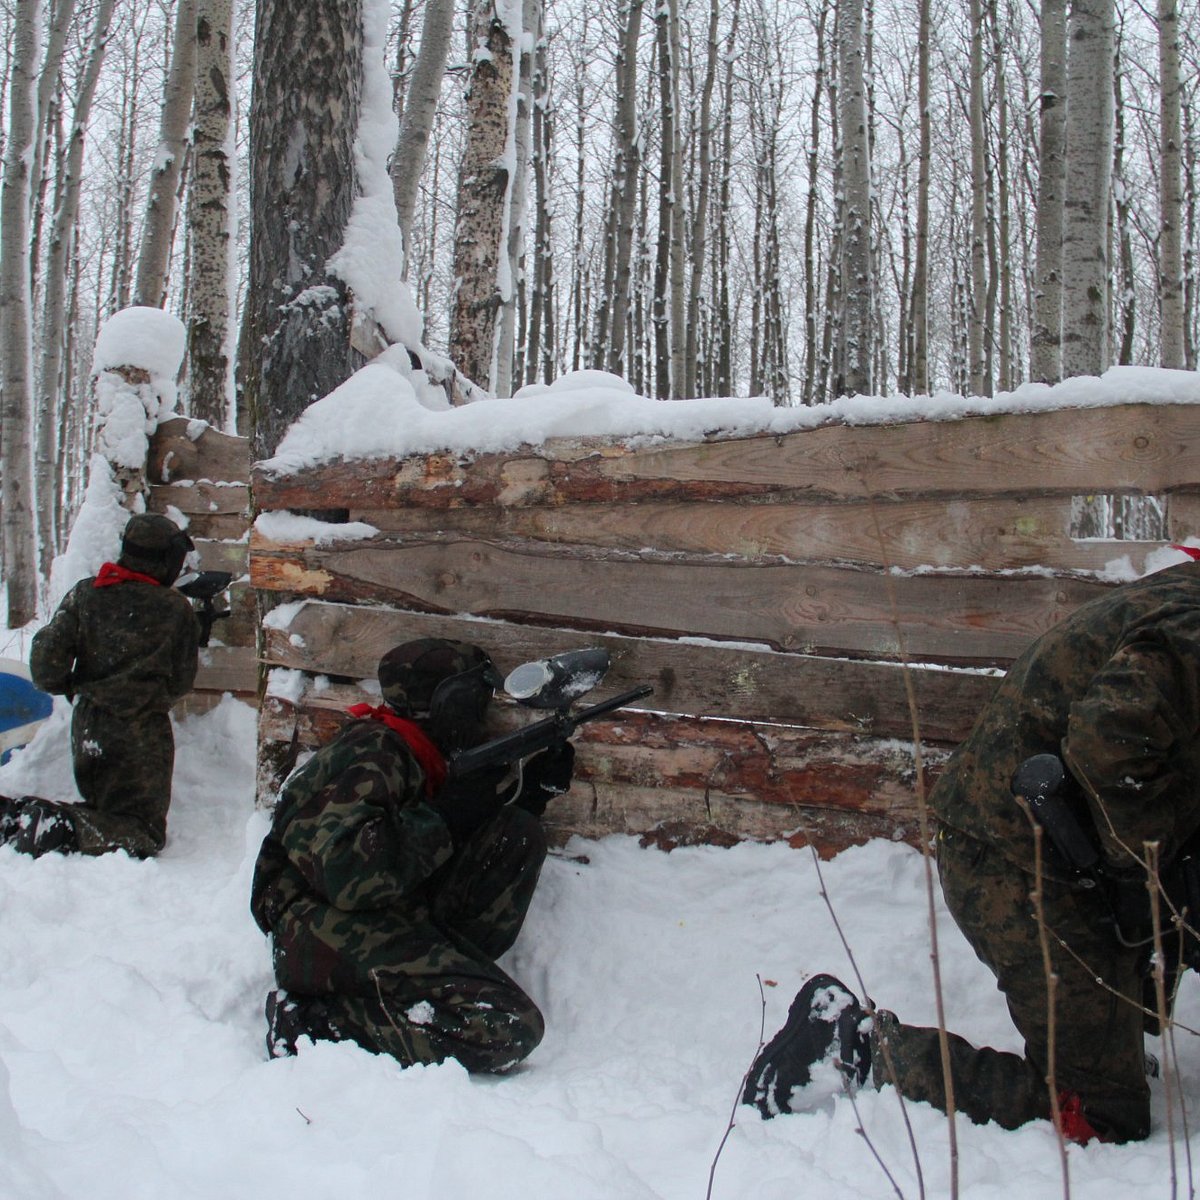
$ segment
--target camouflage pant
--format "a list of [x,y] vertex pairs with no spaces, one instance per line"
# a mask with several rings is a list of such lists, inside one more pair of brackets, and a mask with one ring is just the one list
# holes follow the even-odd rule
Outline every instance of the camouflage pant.
[[523,1059],[541,1042],[545,1023],[536,1005],[494,961],[514,944],[527,913],[547,850],[540,822],[526,812],[509,806],[474,835],[425,887],[429,918],[419,923],[404,959],[374,970],[374,995],[327,995],[307,999],[291,991],[289,998],[309,1013],[312,1036],[351,1040],[373,1052],[390,1054],[404,1065],[456,1059],[471,1072],[502,1072]]
[[175,742],[167,713],[148,713],[133,719],[117,715],[80,698],[75,703],[71,732],[73,766],[76,784],[85,803],[62,808],[74,824],[81,852],[89,855],[122,849],[139,858],[157,854],[165,844],[167,812],[170,804]]
[[[980,1124],[992,1119],[1007,1129],[1050,1115],[1048,1074],[1050,1029],[1042,951],[1030,896],[1034,878],[982,843],[947,830],[938,839],[938,866],[947,907],[979,957],[994,972],[1016,1027],[1025,1040],[1025,1056],[976,1047],[955,1035],[948,1035],[955,1107]],[[1105,902],[1094,893],[1046,881],[1043,908],[1057,983],[1054,1026],[1056,1086],[1080,1095],[1086,1117],[1097,1131],[1119,1141],[1146,1138],[1150,1127],[1150,1101],[1144,1066],[1142,994],[1143,954],[1118,943]],[[879,1013],[872,1046],[874,1083],[894,1082],[905,1096],[946,1108],[938,1030],[901,1025],[892,1013]]]

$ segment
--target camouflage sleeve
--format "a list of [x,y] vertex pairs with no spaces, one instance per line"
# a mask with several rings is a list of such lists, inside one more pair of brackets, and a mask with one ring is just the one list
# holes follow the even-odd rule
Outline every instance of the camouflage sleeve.
[[336,778],[299,805],[280,834],[288,858],[313,889],[335,907],[345,910],[385,908],[405,898],[452,856],[452,843],[445,825],[432,809],[414,799],[422,783],[420,771],[407,755],[392,754],[387,757],[364,755],[341,771]]
[[35,634],[31,643],[30,672],[34,685],[43,691],[53,694],[67,694],[72,691],[73,673],[79,644],[79,624],[75,601],[77,589],[72,589],[64,598],[50,622]]
[[1105,855],[1113,866],[1130,869],[1141,858],[1143,841],[1159,841],[1166,862],[1196,827],[1200,812],[1197,784],[1186,764],[1197,734],[1198,720],[1195,672],[1167,645],[1143,640],[1123,647],[1093,680],[1087,692],[1071,706],[1067,733],[1062,746],[1064,759],[1086,792]]

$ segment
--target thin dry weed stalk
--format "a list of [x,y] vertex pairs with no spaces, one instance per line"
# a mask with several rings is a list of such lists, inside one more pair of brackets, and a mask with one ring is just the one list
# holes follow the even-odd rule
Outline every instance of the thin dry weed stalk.
[[941,973],[937,925],[937,913],[931,833],[925,784],[920,722],[909,655],[900,618],[891,563],[883,533],[875,497],[861,469],[854,469],[865,493],[884,570],[884,581],[890,616],[893,625],[911,724],[919,830],[924,867],[931,964],[934,986],[936,1013],[947,1121],[950,1165],[950,1200],[958,1200],[959,1181],[955,1099]]
[[761,974],[755,973],[760,999],[760,1028],[758,1044],[750,1063],[742,1077],[730,1112],[726,1127],[710,1165],[705,1200],[711,1200],[718,1162],[736,1123],[736,1114],[755,1061],[765,1046],[765,1023],[766,1009],[765,994]]
[[1059,1151],[1064,1200],[1070,1200],[1070,1180],[1068,1151],[1062,1128],[1062,1114],[1056,1070],[1056,998],[1058,977],[1053,968],[1048,931],[1045,919],[1043,887],[1044,882],[1043,831],[1026,799],[1021,796],[1014,796],[1030,824],[1034,842],[1034,888],[1031,893],[1038,930],[1047,994],[1047,1069],[1046,1080],[1049,1096],[1049,1103]]

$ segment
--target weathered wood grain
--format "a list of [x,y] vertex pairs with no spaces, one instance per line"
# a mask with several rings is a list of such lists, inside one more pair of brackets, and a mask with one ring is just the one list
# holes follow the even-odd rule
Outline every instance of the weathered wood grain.
[[[263,657],[267,664],[310,673],[373,679],[379,658],[395,644],[421,637],[445,637],[480,644],[505,672],[520,663],[584,645],[601,645],[609,651],[613,663],[596,698],[649,682],[656,692],[639,706],[661,711],[770,722],[903,738],[911,737],[912,720],[908,705],[904,668],[898,665],[812,657],[749,646],[733,648],[710,644],[580,634],[575,631],[400,612],[389,609],[308,602],[288,611],[288,619],[280,624],[276,613],[264,631]],[[916,699],[922,738],[954,743],[964,737],[999,681],[994,674],[913,667],[909,673]]]
[[[571,835],[637,834],[666,847],[682,842],[786,839],[831,851],[878,836],[915,840],[919,825],[912,753],[899,743],[852,735],[622,712],[615,721],[599,721],[583,727],[578,734],[576,780],[569,794],[553,803],[544,820],[553,839],[563,841]],[[354,689],[335,687],[306,693],[299,704],[268,694],[260,712],[260,801],[271,804],[285,777],[305,753],[331,739],[348,719],[343,706],[354,698]],[[945,752],[926,746],[927,783],[933,779]]]
[[367,600],[430,612],[510,619],[642,636],[694,636],[765,643],[778,649],[885,659],[913,659],[968,664],[1004,663],[1017,656],[1031,640],[1109,585],[1072,577],[894,575],[886,572],[812,565],[737,563],[716,559],[608,554],[583,547],[553,549],[534,543],[496,544],[438,536],[380,539],[318,546],[271,543],[254,533],[250,580],[256,588],[335,600]]
[[972,567],[995,571],[1052,564],[1061,571],[1103,572],[1111,561],[1128,555],[1137,570],[1162,543],[1071,539],[1071,498],[1063,496],[997,498],[945,499],[869,503],[800,501],[781,503],[644,501],[640,503],[519,507],[484,505],[453,509],[349,510],[349,518],[391,533],[453,533],[488,540],[525,539],[555,545],[587,544],[604,549],[727,556],[753,562],[777,557],[793,561],[858,563],[906,569]]
[[[163,421],[150,440],[147,462],[147,479],[153,484],[167,484],[180,480],[204,480],[246,483],[250,477],[250,451],[247,439],[222,433],[200,422],[193,422],[182,416]],[[190,431],[198,432],[198,436],[191,436]]]
[[1101,492],[1159,493],[1193,486],[1200,477],[1200,432],[1196,406],[1133,404],[1100,409],[1054,411],[884,425],[830,425],[786,434],[714,438],[706,442],[628,448],[611,442],[558,440],[510,454],[443,454],[324,464],[290,476],[274,476],[256,467],[253,486],[262,509],[310,508],[315,494],[326,508],[460,507],[478,504],[509,506],[628,502],[656,498],[712,500],[779,493],[780,498],[855,499],[944,495],[977,496],[998,492],[1065,495]]

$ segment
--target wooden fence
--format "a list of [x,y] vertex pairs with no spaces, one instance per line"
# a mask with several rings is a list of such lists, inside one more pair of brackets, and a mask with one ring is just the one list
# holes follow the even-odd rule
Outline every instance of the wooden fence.
[[162,423],[150,441],[146,475],[149,490],[148,510],[175,516],[195,540],[201,569],[231,571],[234,581],[229,594],[231,615],[215,624],[210,646],[201,651],[201,665],[195,691],[178,706],[184,710],[202,710],[213,705],[227,691],[247,700],[256,701],[258,673],[256,658],[257,612],[254,593],[248,581],[249,492],[250,454],[247,439],[219,432],[203,422],[174,417]]
[[1111,584],[1096,574],[1126,555],[1136,570],[1160,543],[1072,539],[1072,497],[1097,493],[1156,495],[1166,503],[1167,539],[1200,531],[1200,409],[1191,406],[1129,406],[867,426],[828,425],[811,431],[636,447],[596,440],[557,441],[507,454],[442,454],[329,464],[282,477],[255,470],[252,483],[261,511],[330,509],[378,531],[364,540],[326,526],[318,539],[272,541],[256,529],[251,536],[250,581],[281,606],[266,619],[261,654],[267,666],[300,673],[275,676],[260,712],[260,799],[268,801],[300,753],[331,735],[386,648],[409,638],[436,634],[472,641],[488,649],[502,669],[562,649],[599,643],[612,651],[613,668],[594,698],[647,681],[656,691],[642,706],[580,732],[579,782],[546,818],[556,834],[634,831],[669,846],[681,841],[784,837],[828,851],[873,836],[916,836],[914,719],[930,773],[967,731],[1003,668],[1036,636]]

